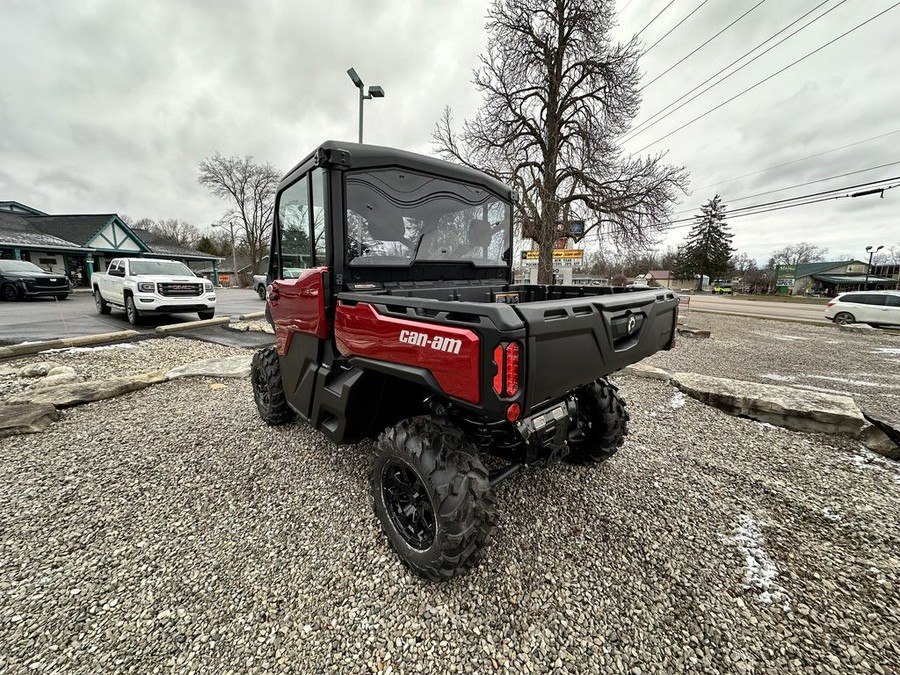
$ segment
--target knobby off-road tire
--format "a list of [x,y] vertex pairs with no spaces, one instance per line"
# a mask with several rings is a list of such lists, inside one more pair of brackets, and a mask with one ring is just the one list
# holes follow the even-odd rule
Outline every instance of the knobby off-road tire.
[[93,293],[94,297],[95,305],[100,315],[109,315],[111,312],[111,308],[107,302],[103,299],[99,291],[99,289],[95,289]]
[[478,457],[475,448],[455,426],[436,417],[416,417],[399,423],[383,432],[376,442],[370,482],[375,513],[394,550],[404,564],[416,574],[433,581],[447,580],[468,570],[479,560],[496,524],[495,505],[486,469]]
[[621,446],[627,433],[628,414],[625,408],[625,402],[619,394],[616,386],[604,380],[599,380],[576,391],[577,416],[576,425],[569,438],[570,453],[566,458],[572,463],[592,463],[601,462],[613,456]]
[[251,365],[251,379],[255,401],[261,418],[271,426],[283,425],[294,420],[296,415],[287,403],[283,387],[278,356],[274,347],[267,347],[254,353]]

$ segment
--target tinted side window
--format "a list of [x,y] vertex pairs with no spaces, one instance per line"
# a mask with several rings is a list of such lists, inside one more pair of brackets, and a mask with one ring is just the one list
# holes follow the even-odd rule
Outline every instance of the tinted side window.
[[884,306],[886,302],[886,297],[883,295],[865,295],[859,297],[862,298],[858,301],[862,304],[881,306]]
[[325,173],[320,167],[311,172],[312,204],[313,247],[316,266],[327,266],[326,234],[327,229],[326,222],[325,185]]
[[886,305],[890,307],[900,307],[900,296],[894,295],[885,295],[886,301]]
[[839,301],[841,302],[854,303],[862,303],[861,299],[863,296],[851,294],[842,297]]
[[310,239],[310,209],[308,189],[308,178],[304,177],[290,186],[280,194],[278,210],[279,228],[279,255],[272,272],[274,277],[279,279],[294,278],[298,277],[298,271],[312,266],[312,249]]

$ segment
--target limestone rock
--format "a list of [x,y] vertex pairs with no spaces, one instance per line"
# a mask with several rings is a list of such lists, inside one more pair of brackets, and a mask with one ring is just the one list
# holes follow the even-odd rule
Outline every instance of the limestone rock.
[[166,375],[169,380],[194,376],[242,378],[249,377],[250,373],[252,355],[205,359],[171,369]]
[[45,377],[53,369],[58,365],[52,362],[38,362],[21,368],[18,372],[18,376],[24,378]]
[[75,369],[70,366],[57,366],[47,371],[47,377],[51,377],[64,374],[71,375],[76,375]]
[[[70,373],[65,372],[53,375],[53,371],[45,377],[36,381],[33,388],[36,390],[51,388],[60,385],[81,382],[82,380],[71,368],[72,372]],[[60,370],[58,367],[52,370]]]
[[63,384],[47,389],[27,392],[9,399],[7,403],[45,403],[58,407],[68,407],[99,400],[110,398],[141,389],[153,384],[166,381],[166,375],[161,372],[151,372],[136,375],[68,384]]
[[27,433],[37,433],[43,431],[51,424],[59,419],[59,415],[54,406],[47,404],[34,404],[27,403],[18,405],[0,405],[0,438]]
[[671,380],[671,374],[662,369],[651,366],[641,363],[635,363],[624,368],[623,373],[647,379],[653,379],[667,382]]
[[679,326],[677,329],[677,334],[685,337],[704,338],[709,338],[711,334],[709,330],[691,328],[689,327]]
[[874,416],[870,413],[864,412],[864,418],[873,425],[864,430],[862,439],[867,448],[890,458],[900,460],[900,427],[884,418]]
[[837,325],[838,329],[843,332],[869,334],[873,333],[879,329],[877,329],[867,324],[855,323],[856,324]]
[[734,415],[742,416],[794,430],[817,433],[838,433],[858,435],[866,421],[852,397],[803,390],[787,387],[720,378],[690,373],[674,373],[672,383],[681,390],[696,399]]

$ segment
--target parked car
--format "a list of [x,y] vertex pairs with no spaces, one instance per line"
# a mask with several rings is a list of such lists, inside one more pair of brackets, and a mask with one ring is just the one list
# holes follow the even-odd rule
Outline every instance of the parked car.
[[12,301],[34,297],[54,297],[60,300],[66,299],[70,291],[70,284],[64,273],[57,274],[51,273],[30,262],[21,260],[0,260],[0,296],[3,300]]
[[842,293],[827,303],[824,316],[838,324],[864,323],[875,326],[882,325],[900,325],[900,291],[884,290],[886,291],[866,291]]
[[173,260],[138,258],[118,258],[111,261],[106,273],[92,274],[91,283],[97,311],[101,314],[109,314],[112,307],[123,309],[129,322],[136,326],[144,315],[196,312],[201,320],[212,319],[215,313],[216,301],[215,289],[211,281],[200,279],[183,263]]
[[[267,274],[253,275],[253,284],[260,299],[266,301],[266,289],[270,280]],[[284,268],[283,273],[283,278],[288,279],[299,279],[304,270],[300,268]]]

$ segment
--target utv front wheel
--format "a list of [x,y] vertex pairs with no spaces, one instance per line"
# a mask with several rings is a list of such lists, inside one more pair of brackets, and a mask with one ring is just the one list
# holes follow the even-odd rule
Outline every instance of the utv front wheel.
[[616,386],[604,380],[599,380],[589,385],[581,388],[575,392],[576,406],[576,422],[568,440],[570,452],[568,459],[575,463],[601,462],[615,454],[623,443],[626,435],[629,416],[625,408],[625,402],[619,394]]
[[393,548],[404,564],[417,574],[432,581],[447,580],[473,566],[488,543],[495,524],[495,508],[487,471],[478,457],[474,447],[459,429],[438,418],[416,417],[399,423],[383,432],[376,443],[370,483],[375,513]]
[[254,397],[261,418],[268,424],[272,426],[282,425],[295,420],[295,414],[288,404],[284,393],[278,356],[273,346],[257,351],[253,356],[251,364],[251,375]]

